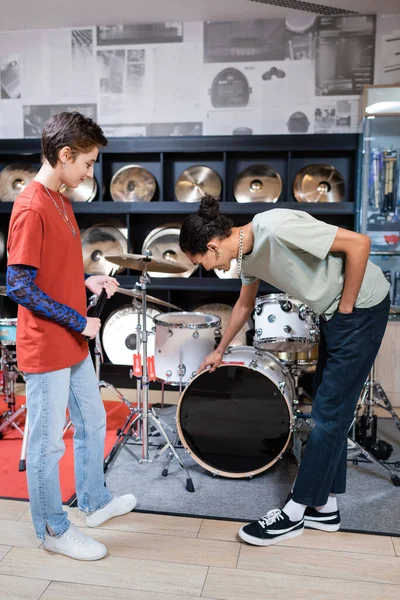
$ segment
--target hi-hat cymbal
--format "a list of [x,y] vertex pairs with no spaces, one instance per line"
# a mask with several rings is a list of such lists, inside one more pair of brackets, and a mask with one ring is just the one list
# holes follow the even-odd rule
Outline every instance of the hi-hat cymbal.
[[[198,265],[194,265],[186,255],[179,247],[180,224],[173,223],[171,224],[166,224],[151,231],[144,241],[142,248],[142,255],[147,251],[151,251],[153,257],[156,258],[178,262],[186,267],[185,272],[174,274],[174,276],[181,277],[190,277],[194,271],[198,268]],[[156,277],[170,277],[171,273],[156,272],[152,275]]]
[[[82,250],[85,274],[108,275],[114,265],[106,260],[105,255],[112,254],[123,254],[127,252],[128,248],[127,240],[125,236],[119,228],[100,225],[94,225],[83,232],[81,236]],[[124,270],[119,268],[118,273]]]
[[129,202],[147,202],[152,200],[156,190],[156,180],[150,172],[144,168],[138,165],[126,165],[117,171],[112,178],[110,186],[110,190],[111,196],[114,201]]
[[256,202],[260,202],[273,203],[277,201],[282,191],[282,181],[280,175],[269,166],[260,164],[262,165],[251,165],[239,174],[234,183],[234,196],[239,203]]
[[84,181],[76,188],[70,188],[63,184],[60,189],[60,192],[64,194],[68,198],[72,201],[77,202],[91,202],[95,197],[97,193],[97,183],[95,178],[86,177]]
[[147,267],[147,272],[160,272],[181,273],[186,271],[186,266],[171,260],[158,259],[144,255],[132,254],[125,253],[127,254],[115,255],[108,255],[104,257],[112,263],[134,270],[143,271]]
[[[155,297],[146,294],[146,299],[147,303],[153,304],[173,309],[173,310],[182,311],[182,309],[177,306]],[[118,287],[117,292],[137,299],[141,302],[142,296],[142,291],[134,289],[129,289]]]
[[18,163],[11,164],[4,168],[0,173],[0,201],[5,202],[13,202],[35,176],[39,172],[33,165]]
[[218,199],[222,189],[222,183],[218,174],[208,167],[200,165],[194,165],[184,170],[180,175],[175,186],[175,193],[178,200],[182,202],[199,202],[206,193]]
[[313,164],[305,167],[298,172],[294,180],[293,189],[294,196],[298,202],[325,202],[330,203],[339,202],[344,199],[345,191],[345,185],[343,177],[340,172],[331,166],[323,164]]

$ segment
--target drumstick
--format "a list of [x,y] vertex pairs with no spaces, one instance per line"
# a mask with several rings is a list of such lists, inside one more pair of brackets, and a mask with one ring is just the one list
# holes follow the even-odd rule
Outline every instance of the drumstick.
[[[101,314],[107,299],[107,292],[105,288],[103,287],[101,292],[98,298],[95,308],[93,312],[93,318],[99,318]],[[84,336],[84,339],[88,342],[91,338],[88,336]],[[109,274],[111,277],[114,273],[115,269],[113,268]]]

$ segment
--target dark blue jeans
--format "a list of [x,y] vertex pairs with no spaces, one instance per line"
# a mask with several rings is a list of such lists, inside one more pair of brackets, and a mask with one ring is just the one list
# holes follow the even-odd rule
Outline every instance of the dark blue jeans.
[[347,437],[361,391],[374,362],[384,335],[390,307],[390,300],[388,295],[381,303],[372,308],[354,309],[353,313],[347,314],[336,312],[328,322],[320,318],[320,334],[319,355],[314,385],[315,392],[312,407],[313,427],[310,433],[293,490],[293,500],[298,503],[312,507],[324,505],[330,493],[335,494],[344,493],[346,488],[347,454]]

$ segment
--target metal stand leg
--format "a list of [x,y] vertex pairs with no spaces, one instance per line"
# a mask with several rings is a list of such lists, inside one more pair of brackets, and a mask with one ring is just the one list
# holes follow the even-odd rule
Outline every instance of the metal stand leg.
[[356,460],[356,457],[361,454],[370,461],[374,464],[385,470],[389,472],[391,477],[391,480],[396,487],[400,485],[400,477],[393,471],[389,467],[378,460],[368,452],[358,443],[350,438],[348,438],[348,450],[350,450],[350,454],[348,454],[348,458],[352,460]]

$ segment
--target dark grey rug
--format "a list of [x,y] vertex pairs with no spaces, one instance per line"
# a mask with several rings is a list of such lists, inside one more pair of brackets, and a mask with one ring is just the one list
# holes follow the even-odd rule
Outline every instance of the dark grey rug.
[[[178,451],[194,482],[195,492],[190,494],[185,488],[186,474],[175,459],[171,462],[167,478],[161,475],[165,459],[165,454],[153,462],[140,465],[128,452],[124,447],[107,470],[107,485],[115,494],[134,493],[138,499],[137,510],[168,514],[245,521],[257,519],[271,509],[282,506],[296,475],[297,465],[290,454],[259,476],[252,479],[236,479],[215,477],[196,463],[181,447]],[[348,487],[345,495],[340,496],[339,501],[342,518],[342,530],[395,535],[400,535],[400,488],[393,485],[389,474],[377,466],[362,460],[358,465],[348,462]],[[391,419],[379,419],[378,434],[380,438],[392,444],[395,448],[389,462],[400,461],[400,433]],[[158,411],[160,419],[170,424],[174,424],[175,410],[174,406]],[[141,453],[141,446],[129,446],[138,457]],[[150,454],[151,458],[156,452],[152,449]]]

